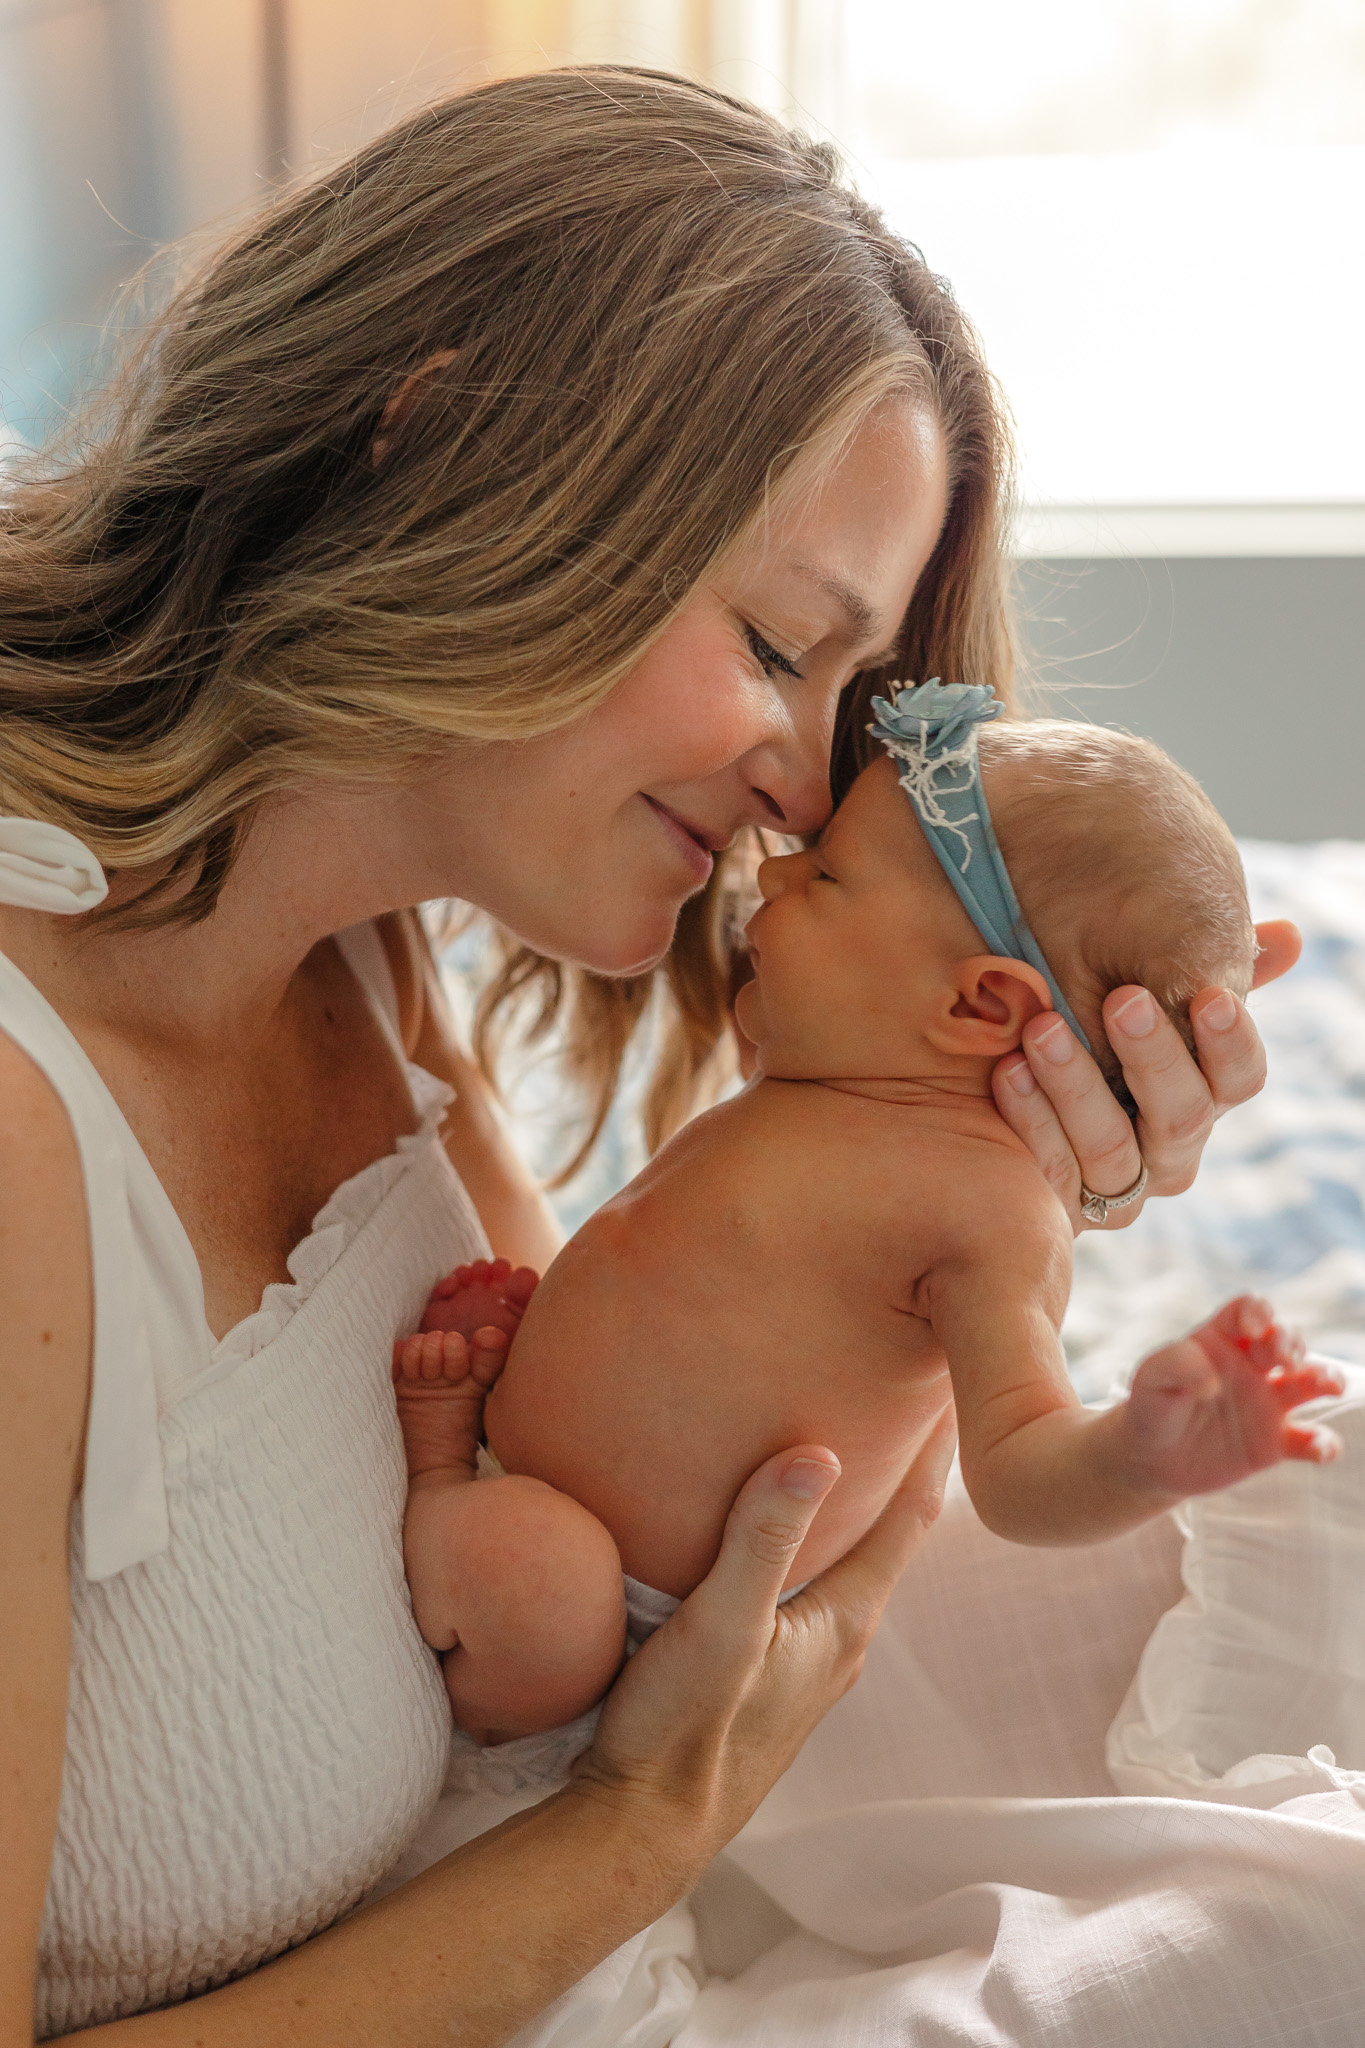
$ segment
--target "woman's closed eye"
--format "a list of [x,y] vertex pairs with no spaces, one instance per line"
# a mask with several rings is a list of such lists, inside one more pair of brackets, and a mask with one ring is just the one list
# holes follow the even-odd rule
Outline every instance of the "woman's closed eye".
[[777,650],[752,626],[747,626],[744,631],[753,656],[765,672],[771,675],[774,671],[799,680],[803,680],[801,672],[795,664]]

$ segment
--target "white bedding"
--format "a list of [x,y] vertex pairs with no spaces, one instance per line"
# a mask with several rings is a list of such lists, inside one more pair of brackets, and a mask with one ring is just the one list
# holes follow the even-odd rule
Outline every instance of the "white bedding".
[[[1071,1552],[1024,1551],[984,1532],[960,1489],[892,1601],[858,1687],[832,1713],[694,1899],[622,1951],[518,2038],[518,2048],[893,2048],[1358,2048],[1365,2039],[1365,1755],[1301,1757],[1299,1774],[1195,1799],[1116,1794],[1104,1747],[1152,1632],[1181,1597],[1181,1534],[1169,1519],[1106,1546]],[[1098,1396],[1146,1350],[1245,1285],[1261,1287],[1304,1323],[1318,1348],[1365,1361],[1365,846],[1245,848],[1258,913],[1295,916],[1310,939],[1304,968],[1255,1000],[1273,1065],[1266,1095],[1219,1127],[1197,1188],[1177,1202],[1153,1203],[1133,1231],[1083,1241],[1066,1340],[1081,1392]],[[1360,1630],[1277,1587],[1277,1627],[1323,1630],[1342,1658],[1365,1660],[1365,1590],[1336,1576],[1336,1599],[1360,1601]],[[501,1815],[447,1802],[410,1868]],[[1246,1756],[1274,1745],[1245,1727]],[[1250,1528],[1261,1510],[1253,1493],[1243,1504]]]

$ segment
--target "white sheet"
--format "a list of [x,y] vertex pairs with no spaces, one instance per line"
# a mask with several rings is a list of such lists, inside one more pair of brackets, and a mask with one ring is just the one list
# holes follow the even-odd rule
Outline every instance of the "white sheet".
[[1365,2023],[1365,1777],[1324,1772],[1326,1789],[1274,1809],[1114,1795],[1104,1764],[1104,1740],[1148,1633],[1180,1594],[1178,1531],[1165,1521],[1104,1547],[1072,1552],[1025,1551],[990,1536],[956,1488],[939,1525],[893,1600],[859,1685],[827,1720],[692,1901],[619,1953],[517,2039],[517,2048],[1035,2048],[1361,2048]]

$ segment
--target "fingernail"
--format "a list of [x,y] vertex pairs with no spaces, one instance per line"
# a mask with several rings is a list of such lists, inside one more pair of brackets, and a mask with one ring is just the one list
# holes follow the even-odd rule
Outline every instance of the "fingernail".
[[1264,1298],[1253,1297],[1248,1300],[1243,1308],[1240,1318],[1243,1334],[1251,1340],[1259,1340],[1268,1334],[1274,1326],[1274,1306]]
[[1006,1068],[1007,1078],[1016,1092],[1026,1097],[1036,1090],[1037,1083],[1026,1058],[1021,1056]]
[[1037,1033],[1032,1040],[1033,1045],[1041,1050],[1045,1057],[1054,1064],[1064,1064],[1072,1058],[1076,1045],[1065,1024],[1060,1019]]
[[1217,1033],[1230,1030],[1237,1021],[1238,1009],[1234,999],[1228,992],[1222,992],[1198,1012],[1198,1022]]
[[779,1482],[781,1490],[792,1498],[807,1501],[821,1498],[840,1476],[840,1466],[807,1459],[797,1459],[787,1468]]
[[1140,989],[1112,1014],[1112,1022],[1129,1036],[1139,1038],[1148,1035],[1155,1029],[1158,1019],[1158,1008],[1150,993]]

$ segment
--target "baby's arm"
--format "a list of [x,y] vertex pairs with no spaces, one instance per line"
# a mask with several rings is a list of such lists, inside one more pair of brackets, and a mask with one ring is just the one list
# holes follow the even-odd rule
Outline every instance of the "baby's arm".
[[957,1407],[964,1479],[981,1518],[997,1533],[1018,1542],[1066,1544],[1114,1537],[1193,1494],[1224,1488],[1287,1456],[1322,1463],[1337,1454],[1332,1432],[1289,1420],[1289,1411],[1307,1401],[1342,1390],[1339,1375],[1305,1360],[1301,1339],[1278,1326],[1267,1304],[1242,1296],[1188,1337],[1153,1354],[1138,1368],[1128,1400],[1097,1415],[1081,1407],[1067,1377],[1059,1334],[1069,1275],[1069,1249],[1027,1231],[992,1255],[952,1262],[929,1277],[930,1318],[948,1357]]

